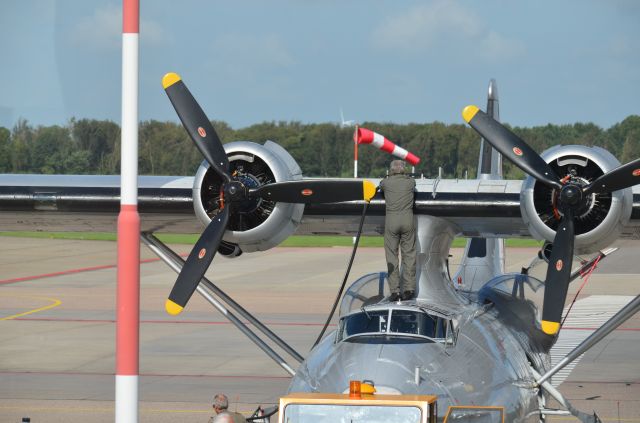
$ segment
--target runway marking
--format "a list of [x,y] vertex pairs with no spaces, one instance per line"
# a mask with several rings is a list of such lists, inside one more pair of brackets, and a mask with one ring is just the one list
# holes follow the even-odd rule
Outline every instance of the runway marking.
[[[267,379],[271,380],[276,379],[290,380],[292,376],[249,375],[220,375],[186,374],[167,374],[145,373],[140,373],[140,377],[174,377],[187,378],[191,377],[196,378],[208,378],[231,379]],[[115,373],[88,372],[67,372],[59,371],[55,372],[39,371],[0,371],[0,375],[21,375],[64,376],[100,376],[111,377],[115,375]]]
[[[72,274],[79,273],[101,270],[116,268],[118,264],[107,264],[109,265],[104,265],[89,267],[65,270],[63,271],[49,273],[38,275],[27,276],[23,277],[0,280],[0,284],[9,284],[28,281]],[[143,264],[150,263],[160,261],[159,257],[150,259],[141,260],[139,264]]]
[[22,316],[24,316],[42,311],[56,307],[62,304],[60,300],[53,298],[37,296],[32,296],[10,295],[1,295],[2,297],[23,298],[43,300],[52,301],[52,304],[34,309],[21,313],[16,314],[1,318],[0,317],[0,321],[7,320],[17,319]]
[[[84,413],[89,412],[102,413],[107,412],[111,413],[115,411],[115,407],[84,407],[80,408],[74,407],[28,407],[29,411],[36,412],[80,412]],[[211,410],[177,410],[167,409],[145,408],[144,407],[139,410],[142,413],[149,413],[186,414],[190,413],[195,414],[211,414]],[[599,417],[604,421],[627,422],[640,422],[640,419],[635,418],[603,417]],[[554,421],[577,421],[576,417],[570,417],[548,416],[547,419]],[[24,406],[0,406],[0,410],[24,410]],[[243,410],[241,409],[236,411],[245,414],[253,413],[253,410]]]
[[[19,318],[14,320],[21,321],[34,321],[57,322],[97,323],[115,323],[116,319],[82,319],[60,318],[43,318],[36,317],[32,318]],[[216,325],[231,325],[232,323],[228,321],[186,321],[164,320],[141,320],[140,324],[193,324]],[[266,325],[277,326],[314,326],[312,327],[324,326],[324,323],[313,323],[291,322],[262,322]],[[338,326],[335,324],[331,324],[328,326],[333,327]],[[243,322],[248,325],[252,325],[248,322]]]
[[[640,419],[635,418],[631,418],[627,419],[628,418],[610,417],[603,417],[599,416],[599,417],[602,421],[623,422],[640,422]],[[571,421],[575,422],[579,420],[575,417],[563,417],[547,416],[546,418],[547,420],[558,421]]]
[[[28,407],[29,412],[40,412],[44,411],[49,412],[94,412],[98,413],[103,412],[115,412],[115,407],[106,408],[104,407],[97,407],[93,408],[85,407],[80,408],[78,407]],[[212,410],[190,410],[168,409],[144,408],[140,408],[140,413],[166,413],[185,414],[189,413],[198,414],[211,414]],[[19,410],[23,411],[26,407],[22,406],[0,406],[0,410]],[[243,414],[248,414],[253,413],[254,409],[249,409],[245,410],[241,409],[236,411]],[[264,403],[263,406],[273,404],[271,403]]]
[[[29,318],[16,318],[17,321],[34,321],[57,322],[99,323],[115,323],[116,319],[82,319],[60,318],[31,317]],[[231,325],[231,322],[225,321],[199,321],[193,320],[187,321],[165,320],[141,320],[140,324],[193,324],[216,325]],[[306,326],[313,327],[324,326],[324,323],[283,322],[263,322],[264,324],[274,326]],[[598,329],[597,327],[562,327],[566,331],[594,331]],[[615,331],[620,332],[630,331],[631,332],[640,331],[640,328],[616,328]],[[336,327],[338,324],[330,324],[329,327]],[[243,322],[248,325],[252,324],[249,322]]]

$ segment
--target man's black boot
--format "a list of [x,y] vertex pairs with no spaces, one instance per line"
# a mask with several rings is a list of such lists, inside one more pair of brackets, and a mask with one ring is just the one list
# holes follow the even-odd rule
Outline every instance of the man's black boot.
[[402,293],[401,299],[404,301],[413,299],[415,294],[413,290],[407,290]]

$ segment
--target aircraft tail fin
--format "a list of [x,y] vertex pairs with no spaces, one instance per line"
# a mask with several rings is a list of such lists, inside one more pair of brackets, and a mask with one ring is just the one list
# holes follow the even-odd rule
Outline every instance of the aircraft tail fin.
[[[465,249],[458,271],[453,279],[454,286],[461,291],[474,292],[478,291],[484,283],[499,274],[504,273],[505,256],[504,251],[504,240],[500,238],[473,238],[468,240]],[[497,180],[503,179],[502,162],[502,155],[493,148],[489,143],[482,139],[479,156],[477,179]],[[499,121],[499,104],[497,84],[494,78],[489,81],[487,100],[487,114]]]

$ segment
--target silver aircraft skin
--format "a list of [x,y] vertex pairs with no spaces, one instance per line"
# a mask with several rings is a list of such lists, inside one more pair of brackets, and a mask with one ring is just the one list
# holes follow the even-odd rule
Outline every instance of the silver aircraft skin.
[[[372,380],[379,393],[436,394],[441,418],[450,406],[498,407],[504,412],[505,422],[540,422],[548,394],[560,397],[548,384],[542,386],[535,381],[550,368],[549,350],[556,339],[541,332],[539,320],[544,283],[524,274],[504,275],[504,237],[534,237],[552,242],[555,228],[538,187],[529,176],[525,181],[502,179],[502,157],[483,140],[476,180],[416,177],[415,211],[418,235],[417,299],[389,304],[385,274],[380,272],[362,276],[345,293],[340,308],[340,325],[313,349],[296,371],[288,391],[346,392],[350,380]],[[23,230],[66,231],[114,231],[119,207],[119,176],[55,175],[0,175],[0,231]],[[233,258],[244,252],[264,251],[275,246],[292,234],[356,234],[364,200],[330,204],[290,204],[259,199],[245,207],[242,219],[230,222],[217,253]],[[139,206],[143,235],[158,232],[198,233],[210,221],[220,182],[205,161],[193,177],[147,176],[139,177]],[[575,241],[577,253],[596,252],[618,238],[640,239],[640,189],[638,185],[601,196],[579,215]],[[292,156],[275,142],[257,143],[241,141],[223,145],[232,169],[238,173],[243,184],[253,187],[275,182],[306,179]],[[551,165],[571,169],[587,179],[615,168],[619,163],[610,153],[598,147],[558,146],[541,155]],[[384,199],[378,195],[371,200],[362,233],[366,235],[383,234],[384,221]],[[449,252],[454,236],[469,237],[460,269],[453,277],[449,274]],[[498,120],[498,95],[495,81],[490,82],[487,113]],[[479,421],[480,415],[491,415],[491,409],[467,410],[468,416],[455,421]]]
[[[415,300],[390,303],[384,299],[388,294],[384,272],[365,276],[351,286],[342,301],[339,329],[327,336],[310,354],[298,370],[289,388],[289,392],[345,392],[351,380],[372,380],[380,393],[425,394],[437,395],[441,418],[450,406],[485,406],[504,407],[504,422],[539,422],[542,398],[531,369],[533,365],[539,373],[545,373],[550,364],[549,358],[542,349],[535,351],[527,341],[529,334],[506,325],[495,311],[478,300],[478,292],[469,289],[457,291],[448,272],[448,260],[450,246],[457,231],[454,225],[441,218],[419,215],[417,219],[419,249],[418,254],[418,292]],[[504,272],[504,241],[499,238],[475,238],[467,243],[460,271],[453,279],[464,278],[464,285],[460,281],[458,288],[479,286]],[[501,180],[501,156],[490,148],[481,150],[478,177],[479,181]],[[489,108],[497,119],[498,111],[496,86],[492,81],[489,94]],[[468,410],[469,419],[479,419],[484,408]],[[485,243],[483,256],[473,251],[479,242]],[[358,324],[376,322],[373,327],[361,328]],[[531,321],[530,330],[537,330]],[[376,294],[384,296],[378,302]],[[490,422],[490,412],[484,417]]]

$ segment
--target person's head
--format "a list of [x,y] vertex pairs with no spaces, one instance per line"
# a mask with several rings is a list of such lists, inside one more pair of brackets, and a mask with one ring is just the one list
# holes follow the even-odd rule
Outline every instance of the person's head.
[[219,414],[214,417],[213,422],[214,423],[234,423],[233,416],[229,414],[225,413],[223,414]]
[[218,414],[228,409],[228,399],[226,395],[219,393],[221,394],[216,394],[213,399],[213,408],[217,415]]
[[404,174],[405,172],[405,162],[402,160],[393,160],[390,165],[389,172],[391,175],[396,174]]

